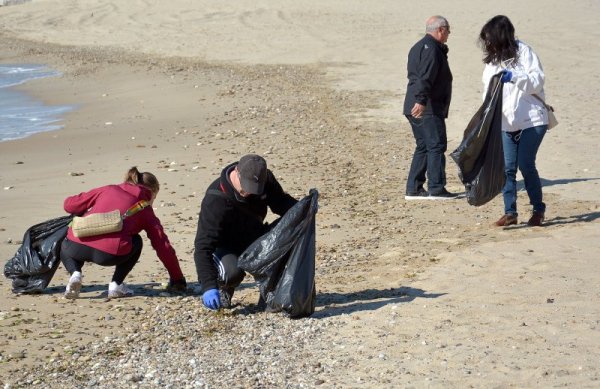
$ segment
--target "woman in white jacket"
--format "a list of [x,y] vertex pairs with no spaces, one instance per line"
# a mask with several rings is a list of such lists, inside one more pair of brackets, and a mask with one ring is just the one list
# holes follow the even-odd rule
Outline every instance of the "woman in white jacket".
[[[483,50],[485,67],[482,78],[485,90],[492,76],[502,72],[503,92],[503,107],[502,130],[506,182],[503,191],[505,213],[494,225],[505,226],[517,224],[517,204],[516,173],[518,168],[523,176],[526,190],[533,209],[532,215],[527,224],[538,227],[543,223],[546,207],[543,201],[541,182],[536,166],[536,155],[548,127],[548,114],[544,105],[544,72],[537,56],[529,46],[515,38],[513,25],[506,16],[498,15],[489,20],[483,27],[478,38]],[[484,90],[484,97],[488,91]]]

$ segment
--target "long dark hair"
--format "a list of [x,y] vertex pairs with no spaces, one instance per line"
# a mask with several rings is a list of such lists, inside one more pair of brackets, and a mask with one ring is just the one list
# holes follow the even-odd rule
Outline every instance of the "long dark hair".
[[134,166],[126,173],[125,178],[125,182],[137,185],[142,185],[150,189],[154,194],[158,193],[160,186],[158,181],[156,177],[152,173],[146,172],[142,173],[138,171],[137,167]]
[[483,26],[479,35],[479,42],[484,52],[483,62],[486,64],[499,64],[503,61],[511,59],[517,61],[518,45],[515,36],[515,29],[509,18],[503,15],[497,15],[491,19]]

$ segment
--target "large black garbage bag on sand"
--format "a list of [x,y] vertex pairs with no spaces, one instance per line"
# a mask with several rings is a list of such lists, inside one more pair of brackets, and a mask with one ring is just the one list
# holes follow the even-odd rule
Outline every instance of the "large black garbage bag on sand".
[[459,177],[465,186],[467,200],[470,205],[479,206],[488,202],[500,193],[505,183],[501,125],[502,127],[502,92],[501,73],[492,77],[489,84],[488,91],[483,104],[470,121],[464,133],[463,140],[457,149],[450,154],[451,158],[457,163],[459,170]]
[[272,230],[258,239],[243,252],[239,258],[239,267],[254,276],[259,285],[261,296],[266,302],[268,311],[276,312],[283,311],[293,318],[307,317],[314,313],[316,295],[315,276],[316,235],[315,218],[318,206],[318,193],[316,189],[311,189],[308,195],[301,200],[284,215]]
[[40,293],[46,288],[56,271],[60,262],[60,247],[67,233],[68,226],[72,219],[71,215],[49,220],[32,226],[25,232],[22,244],[13,257],[5,264],[4,275],[12,280],[12,292],[17,293]]

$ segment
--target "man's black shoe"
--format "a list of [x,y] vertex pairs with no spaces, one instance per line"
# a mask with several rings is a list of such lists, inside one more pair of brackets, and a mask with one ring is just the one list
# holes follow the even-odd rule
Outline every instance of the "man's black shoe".
[[435,193],[429,193],[429,199],[434,200],[438,200],[456,199],[458,196],[458,194],[449,192],[444,188],[439,192]]
[[221,304],[221,308],[228,309],[232,308],[232,297],[234,293],[235,288],[229,288],[221,287],[219,290],[219,295]]
[[405,196],[405,200],[423,200],[428,199],[429,195],[429,194],[425,189],[421,188],[416,192],[407,192]]

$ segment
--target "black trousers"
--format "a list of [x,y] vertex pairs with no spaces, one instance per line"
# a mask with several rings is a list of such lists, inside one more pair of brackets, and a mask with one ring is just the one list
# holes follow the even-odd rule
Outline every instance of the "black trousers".
[[75,270],[81,272],[83,266],[85,262],[91,262],[103,266],[115,266],[115,270],[113,275],[112,280],[118,284],[122,284],[124,280],[136,264],[141,254],[143,246],[143,242],[140,235],[134,235],[132,240],[133,246],[131,252],[127,254],[119,256],[107,253],[85,245],[65,239],[63,240],[60,253],[61,261],[71,275]]
[[238,266],[238,255],[237,255],[226,249],[218,248],[213,254],[213,260],[218,270],[219,276],[219,284],[224,288],[233,290],[240,285],[244,278],[246,273]]

